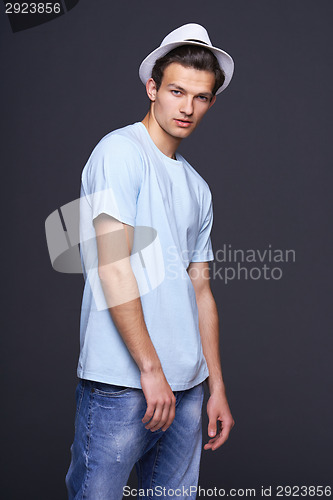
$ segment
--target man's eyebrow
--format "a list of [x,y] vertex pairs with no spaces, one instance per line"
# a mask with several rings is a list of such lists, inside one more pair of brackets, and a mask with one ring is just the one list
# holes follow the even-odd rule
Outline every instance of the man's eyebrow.
[[168,87],[172,87],[184,92],[186,92],[185,89],[178,85],[174,83],[171,83],[166,86]]
[[[170,87],[172,87],[185,93],[186,93],[186,90],[180,86],[174,83],[171,83],[167,85],[168,89]],[[207,97],[211,97],[214,95],[210,92],[199,92],[198,95],[207,96]]]

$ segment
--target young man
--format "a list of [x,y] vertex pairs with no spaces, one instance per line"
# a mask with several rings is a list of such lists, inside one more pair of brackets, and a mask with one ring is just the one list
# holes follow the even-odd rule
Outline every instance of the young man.
[[216,95],[225,89],[233,75],[233,60],[224,51],[213,47],[205,29],[198,24],[188,24],[175,30],[142,62],[139,72],[150,100],[150,109],[142,121],[114,131],[103,138],[93,151],[82,173],[80,219],[81,251],[85,282],[81,317],[80,356],[78,366],[79,383],[76,390],[75,438],[71,448],[72,458],[66,481],[70,499],[121,500],[131,468],[136,465],[140,494],[150,498],[196,498],[202,440],[201,419],[204,379],[208,381],[210,396],[207,404],[209,441],[203,448],[215,450],[225,442],[234,423],[227,401],[220,364],[217,308],[210,289],[208,264],[213,258],[210,236],[212,224],[212,201],[208,185],[177,151],[180,142],[191,134],[216,99]]

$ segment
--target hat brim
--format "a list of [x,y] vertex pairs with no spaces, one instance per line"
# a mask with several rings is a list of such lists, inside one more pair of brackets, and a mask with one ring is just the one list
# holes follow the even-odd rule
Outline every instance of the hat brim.
[[204,47],[212,52],[218,60],[219,65],[225,76],[225,80],[222,86],[216,91],[216,95],[223,91],[229,84],[233,75],[234,69],[234,62],[231,56],[223,50],[203,43],[191,41],[180,41],[170,43],[156,49],[147,56],[142,62],[139,69],[139,76],[143,84],[145,85],[148,79],[151,78],[152,70],[155,64],[156,60],[162,57],[175,48],[184,45],[191,45]]

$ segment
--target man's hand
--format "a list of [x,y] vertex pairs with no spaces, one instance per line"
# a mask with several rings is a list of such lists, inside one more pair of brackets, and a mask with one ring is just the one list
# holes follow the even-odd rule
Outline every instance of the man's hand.
[[174,419],[175,415],[175,407],[176,399],[169,385],[161,368],[157,369],[159,370],[143,372],[141,374],[141,384],[147,403],[147,409],[142,421],[143,423],[150,422],[144,427],[153,431],[153,432],[161,428],[163,432],[170,426]]
[[[207,404],[207,414],[209,419],[208,430],[208,435],[213,438],[204,446],[205,450],[211,449],[213,451],[220,447],[228,438],[229,434],[235,423],[231,414],[229,406],[226,397],[224,393],[219,392],[211,395]],[[217,429],[217,421],[218,423],[219,429]]]

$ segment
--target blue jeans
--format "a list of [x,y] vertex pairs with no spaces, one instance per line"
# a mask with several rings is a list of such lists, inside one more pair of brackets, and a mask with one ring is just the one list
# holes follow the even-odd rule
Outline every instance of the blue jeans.
[[74,441],[71,447],[71,462],[66,478],[69,500],[121,500],[123,495],[133,499],[134,493],[126,484],[130,473],[135,464],[138,477],[138,497],[148,499],[159,498],[195,499],[198,480],[202,440],[201,414],[203,397],[203,383],[188,390],[174,392],[176,399],[176,416],[170,427],[164,432],[160,430],[154,432],[147,430],[141,420],[146,412],[146,401],[142,390],[80,379],[76,391],[77,408],[75,418],[75,432]]

